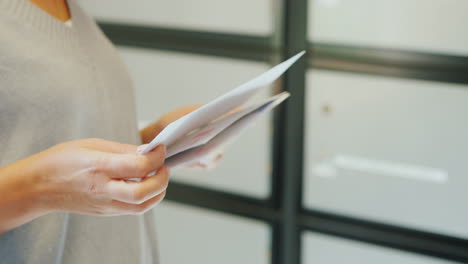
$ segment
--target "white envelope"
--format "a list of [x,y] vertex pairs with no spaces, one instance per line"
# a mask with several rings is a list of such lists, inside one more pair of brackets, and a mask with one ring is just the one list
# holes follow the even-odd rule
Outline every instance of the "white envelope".
[[[213,153],[217,153],[221,150],[225,148],[234,141],[247,128],[253,125],[264,113],[269,111],[289,97],[289,92],[283,92],[270,98],[264,102],[230,115],[218,121],[216,121],[205,127],[208,128],[215,128],[217,129],[226,124],[225,120],[229,120],[229,122],[233,119],[232,116],[236,116],[236,120],[223,128],[221,132],[212,137],[210,135],[209,140],[202,140],[205,144],[199,144],[195,147],[181,152],[166,159],[165,165],[174,168],[186,166],[200,160],[208,159]],[[204,128],[199,131],[206,131]]]
[[[207,104],[170,124],[155,137],[144,150],[143,154],[148,153],[160,144],[164,144],[169,150],[168,157],[188,149],[199,146],[207,142],[206,140],[202,141],[194,141],[192,145],[185,141],[181,142],[181,138],[192,135],[193,131],[198,129],[223,116],[227,113],[240,106],[253,96],[260,89],[269,86],[277,79],[303,55],[306,51],[302,51],[289,59],[281,63],[259,76],[219,97]],[[219,124],[219,127],[213,128],[205,139],[213,138],[218,133],[222,131],[220,128],[228,124],[233,120],[226,119],[224,125]],[[171,146],[177,142],[178,146]]]

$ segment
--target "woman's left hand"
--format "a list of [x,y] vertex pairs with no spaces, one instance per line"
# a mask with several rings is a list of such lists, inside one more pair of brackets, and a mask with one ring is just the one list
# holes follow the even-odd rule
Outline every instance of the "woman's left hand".
[[156,137],[166,126],[180,118],[188,114],[201,107],[203,105],[190,105],[182,107],[176,109],[161,116],[159,120],[149,125],[140,131],[141,138],[142,140],[142,144],[146,144],[150,143],[152,139]]
[[[180,118],[188,114],[201,107],[203,105],[190,105],[182,107],[176,109],[161,116],[159,120],[149,125],[140,131],[141,138],[143,144],[147,144],[163,130],[166,126]],[[211,169],[217,166],[221,160],[223,156],[223,152],[217,152],[216,154],[207,159],[200,160],[184,167],[184,168],[195,169]]]

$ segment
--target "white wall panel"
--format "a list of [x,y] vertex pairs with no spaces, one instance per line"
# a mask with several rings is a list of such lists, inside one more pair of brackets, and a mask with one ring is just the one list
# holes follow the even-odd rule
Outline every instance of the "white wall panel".
[[468,140],[468,123],[465,118],[468,111],[468,87],[460,85],[372,76],[317,70],[311,70],[307,76],[307,103],[306,116],[305,175],[304,194],[306,207],[323,210],[401,225],[468,238],[468,213],[466,207],[468,179],[467,174]]
[[[266,64],[204,56],[124,48],[120,48],[121,52],[135,81],[137,92],[138,115],[141,123],[147,123],[151,120],[157,120],[160,115],[181,106],[191,104],[203,104],[249,80],[270,67]],[[246,131],[227,151],[221,164],[215,169],[210,171],[196,170],[172,170],[173,179],[202,186],[250,195],[260,198],[266,198],[269,194],[271,164],[270,159],[271,131],[270,116],[266,116],[255,126]],[[266,97],[271,93],[271,89],[263,89],[258,97]]]
[[466,13],[468,9],[468,2],[464,0],[395,0],[391,1],[383,0],[309,0],[308,39],[315,42],[382,47],[451,54],[468,55],[468,17]]
[[447,264],[451,262],[429,257],[397,250],[358,242],[324,235],[312,232],[308,232],[302,235],[302,264],[373,264],[377,263],[382,264]]
[[173,0],[167,1],[159,0],[140,0],[136,1],[118,0],[79,0],[78,2],[98,18],[103,20],[124,23],[131,23],[160,26],[188,29],[253,34],[267,35],[272,32],[273,10],[273,4],[274,0],[254,0],[256,1],[242,0],[233,1],[225,0],[200,0],[196,1],[186,0]]
[[266,224],[248,219],[182,205],[172,202],[164,201],[153,210],[156,216],[161,263],[184,264],[182,263],[225,264],[251,263],[260,264],[270,263],[270,228]]

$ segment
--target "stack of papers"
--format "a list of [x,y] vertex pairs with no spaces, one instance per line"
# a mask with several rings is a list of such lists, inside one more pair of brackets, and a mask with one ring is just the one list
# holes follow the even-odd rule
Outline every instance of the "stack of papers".
[[164,144],[167,148],[166,165],[172,168],[187,166],[201,160],[205,159],[214,153],[218,153],[237,138],[243,130],[250,126],[264,113],[269,111],[289,97],[289,92],[283,92],[251,106],[243,106],[244,103],[253,96],[261,89],[269,86],[276,80],[306,52],[302,51],[296,55],[267,71],[259,76],[219,97],[196,110],[175,121],[170,124],[156,136],[144,150],[143,154],[147,153],[154,149],[157,145]]

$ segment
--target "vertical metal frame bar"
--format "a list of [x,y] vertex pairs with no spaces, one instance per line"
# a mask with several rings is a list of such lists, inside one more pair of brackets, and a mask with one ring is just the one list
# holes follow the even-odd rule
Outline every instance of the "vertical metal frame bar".
[[[271,263],[276,264],[300,264],[301,252],[301,231],[309,230],[379,245],[457,261],[467,261],[468,256],[464,250],[468,241],[465,240],[396,227],[389,227],[379,223],[374,223],[361,219],[351,219],[326,213],[307,211],[302,209],[303,158],[305,100],[305,77],[308,61],[310,67],[314,67],[351,72],[360,72],[359,67],[364,62],[384,69],[367,72],[374,75],[389,75],[388,70],[405,68],[406,72],[400,74],[395,77],[432,80],[468,84],[466,73],[468,57],[460,57],[437,54],[427,54],[410,51],[402,51],[349,47],[341,45],[321,44],[307,44],[307,0],[271,0],[273,9],[273,30],[271,36],[246,36],[238,34],[211,33],[152,27],[100,23],[104,30],[116,44],[154,49],[170,50],[235,58],[276,63],[295,54],[309,46],[309,54],[294,65],[284,76],[282,88],[292,94],[284,106],[280,107],[274,117],[273,149],[272,158],[271,193],[268,201],[260,201],[246,197],[183,184],[173,184],[173,191],[168,198],[181,203],[251,218],[271,224],[272,230],[271,251]],[[356,228],[367,231],[361,235],[356,232]]]

